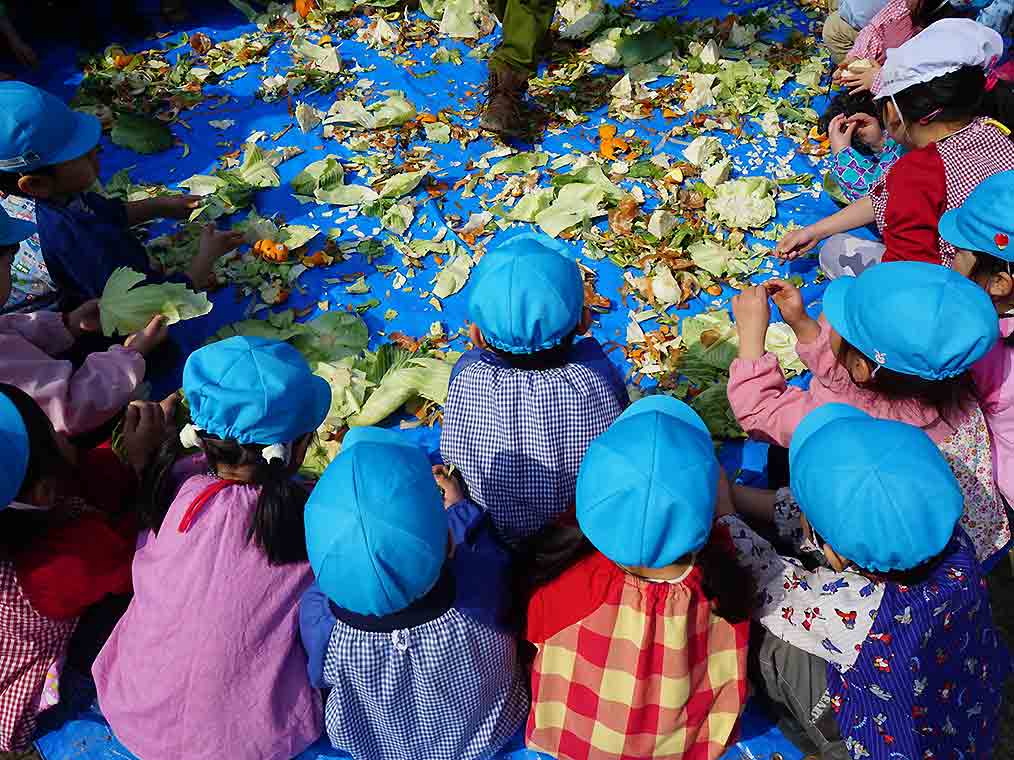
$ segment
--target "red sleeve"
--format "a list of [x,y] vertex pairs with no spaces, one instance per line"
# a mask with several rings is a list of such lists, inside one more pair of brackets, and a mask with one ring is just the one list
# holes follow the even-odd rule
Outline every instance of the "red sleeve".
[[137,523],[132,513],[116,522],[94,513],[88,513],[51,531],[45,538],[15,557],[15,567],[20,584],[33,607],[42,615],[59,620],[78,617],[90,606],[110,594],[121,594],[131,592],[131,565],[137,539]]
[[883,235],[886,248],[883,261],[920,261],[941,264],[937,229],[939,221],[946,208],[946,182],[944,166],[935,143],[925,148],[909,152],[898,161],[887,175],[886,184],[888,194]]
[[602,554],[596,552],[577,563],[553,581],[537,590],[529,602],[526,635],[526,639],[533,644],[541,644],[559,632],[588,616],[604,602],[612,580],[623,572]]
[[101,446],[81,453],[79,462],[80,496],[89,505],[115,515],[121,511],[128,500],[135,495],[137,488],[137,480],[133,469],[118,458],[108,442]]

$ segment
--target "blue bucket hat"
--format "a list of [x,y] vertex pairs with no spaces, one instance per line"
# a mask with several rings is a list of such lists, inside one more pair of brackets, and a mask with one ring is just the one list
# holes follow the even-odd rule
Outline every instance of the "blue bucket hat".
[[930,380],[939,380],[960,375],[993,348],[999,336],[998,319],[992,301],[983,289],[951,269],[935,264],[908,261],[884,263],[868,269],[857,277],[843,277],[830,282],[823,299],[824,313],[832,327],[849,343],[871,360],[893,371]]
[[31,237],[37,230],[37,226],[30,222],[12,217],[0,206],[0,246],[7,246],[16,245]]
[[88,153],[98,144],[101,134],[101,124],[95,116],[72,110],[60,99],[42,90],[22,82],[11,81],[0,83],[0,171],[29,173],[39,168],[58,164],[78,158]]
[[329,412],[331,401],[330,387],[325,380],[313,374],[303,356],[288,343],[257,337],[236,336],[199,349],[188,357],[183,374],[183,390],[189,405],[192,421],[197,428],[222,438],[245,444],[269,445],[290,442],[318,428]]
[[468,307],[470,316],[482,331],[485,340],[493,347],[514,354],[528,354],[558,346],[579,324],[584,306],[584,288],[580,271],[567,246],[541,233],[524,233],[515,236],[488,252],[481,260],[473,273]]
[[427,454],[394,431],[377,428],[352,428],[344,438],[342,451],[326,469],[309,498],[304,515],[308,556],[321,590],[339,607],[361,615],[387,615],[404,609],[431,590],[439,578],[447,556],[448,522]]
[[591,443],[580,466],[576,494],[576,516],[581,529],[596,548],[615,563],[641,567],[664,567],[707,544],[714,516],[719,467],[707,426],[689,406],[668,396],[658,395],[636,401],[602,434]]
[[991,176],[980,183],[960,207],[946,212],[941,218],[938,227],[939,237],[958,248],[985,253],[1008,262],[1014,261],[1014,249],[1011,245],[1014,234],[1014,224],[1010,220],[1010,210],[1014,201],[1014,171],[1006,171]]
[[23,418],[12,401],[4,394],[0,394],[0,437],[4,444],[4,464],[0,471],[0,511],[12,502],[21,490],[27,470],[30,453],[28,434]]
[[790,446],[790,488],[811,526],[832,548],[864,569],[882,572],[911,569],[940,554],[949,542],[965,506],[962,491],[948,464],[926,432],[905,423],[874,418],[846,404],[826,404],[807,415],[794,432]]

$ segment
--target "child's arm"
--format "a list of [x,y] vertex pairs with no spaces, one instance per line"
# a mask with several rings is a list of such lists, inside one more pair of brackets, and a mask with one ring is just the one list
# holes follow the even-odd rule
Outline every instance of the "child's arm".
[[69,319],[65,320],[64,315],[54,312],[41,311],[27,314],[13,314],[0,316],[0,335],[17,336],[49,354],[58,354],[71,348],[76,340],[68,326]]
[[186,219],[201,202],[200,197],[192,195],[167,195],[154,198],[125,202],[125,208],[127,223],[130,226],[141,224],[156,218]]
[[308,657],[308,674],[311,684],[316,688],[323,688],[333,685],[326,680],[324,665],[331,636],[337,621],[330,608],[330,601],[315,581],[304,594],[300,603],[299,618],[301,640]]

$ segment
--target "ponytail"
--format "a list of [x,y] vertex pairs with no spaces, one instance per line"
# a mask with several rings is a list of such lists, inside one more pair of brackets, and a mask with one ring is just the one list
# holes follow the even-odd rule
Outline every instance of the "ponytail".
[[[897,107],[906,123],[916,123],[923,119],[948,122],[971,120],[977,117],[992,118],[1008,127],[1014,126],[1014,92],[1008,82],[987,76],[982,68],[977,66],[966,66],[923,83],[915,84],[896,94],[894,98]],[[880,102],[882,109],[891,100],[885,97]]]
[[[211,471],[216,472],[220,464],[232,466],[252,466],[254,471],[250,483],[260,487],[260,494],[247,531],[247,540],[256,544],[261,549],[271,565],[282,565],[307,561],[303,513],[309,492],[292,480],[292,467],[279,459],[267,463],[262,456],[263,446],[241,444],[201,432],[199,436]],[[139,510],[142,525],[156,533],[160,530],[175,495],[173,468],[183,452],[178,437],[173,436],[163,447],[155,461],[145,474],[142,491],[145,496]]]

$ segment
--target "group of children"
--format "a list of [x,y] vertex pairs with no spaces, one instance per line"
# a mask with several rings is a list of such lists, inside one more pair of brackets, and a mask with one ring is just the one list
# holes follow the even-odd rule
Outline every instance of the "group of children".
[[[998,34],[969,19],[943,19],[888,50],[872,83],[874,111],[828,121],[841,134],[879,144],[883,122],[902,155],[847,210],[779,242],[778,253],[792,258],[833,233],[877,221],[884,250],[820,252],[829,283],[819,320],[809,315],[797,287],[774,278],[733,298],[740,347],[728,387],[730,407],[749,436],[787,449],[788,487],[768,491],[733,484],[721,469],[707,427],[689,405],[660,393],[631,402],[624,382],[595,339],[573,248],[540,234],[519,234],[489,249],[470,276],[470,343],[450,377],[438,464],[392,429],[354,428],[317,484],[295,479],[315,432],[329,412],[332,392],[288,343],[238,336],[199,349],[186,360],[182,387],[191,422],[177,431],[175,402],[134,401],[148,354],[166,337],[159,319],[121,345],[95,346],[96,296],[114,266],[127,265],[158,278],[128,227],[141,219],[185,214],[192,198],[124,204],[87,192],[97,175],[98,123],[27,84],[0,83],[0,186],[6,194],[0,224],[0,424],[0,752],[29,744],[40,712],[58,702],[62,670],[77,664],[75,632],[102,601],[122,601],[91,667],[100,709],[123,746],[142,759],[293,758],[325,734],[356,760],[489,758],[523,734],[527,747],[558,758],[718,758],[735,739],[748,693],[763,695],[792,739],[823,758],[989,757],[1011,658],[993,623],[984,575],[1011,547],[1008,503],[1014,496],[1014,328],[1005,317],[1014,304],[1008,213],[1014,200],[1014,151],[1000,105],[1009,92],[989,71],[1003,51]],[[773,300],[813,378],[807,389],[788,385],[764,343]],[[239,240],[209,227],[188,277],[195,287],[211,285],[211,265]],[[119,445],[93,445],[113,420],[120,423]],[[909,7],[911,32],[926,23]]]

